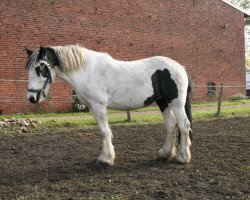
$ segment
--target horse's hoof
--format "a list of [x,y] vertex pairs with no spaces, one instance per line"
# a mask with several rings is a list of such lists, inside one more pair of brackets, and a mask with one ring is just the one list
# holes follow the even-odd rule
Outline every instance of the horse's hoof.
[[160,151],[159,149],[158,156],[159,159],[164,159],[165,158],[166,160],[167,156],[166,152],[162,149]]
[[173,160],[174,160],[175,163],[180,164],[186,164],[190,162],[191,158],[191,156],[185,158],[181,156],[177,155],[176,155]]
[[171,151],[168,153],[167,153],[162,149],[160,150],[159,150],[158,154],[158,158],[161,159],[163,159],[170,160],[174,157],[175,153]]
[[112,166],[113,166],[114,162],[101,160],[102,159],[98,159],[96,163],[96,165],[105,167]]

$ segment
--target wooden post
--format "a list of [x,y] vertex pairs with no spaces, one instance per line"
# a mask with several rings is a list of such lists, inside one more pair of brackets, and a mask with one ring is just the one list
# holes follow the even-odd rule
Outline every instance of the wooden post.
[[127,111],[127,118],[128,122],[132,122],[132,118],[131,111]]
[[219,116],[221,110],[221,106],[223,91],[223,83],[220,84],[220,89],[218,103],[217,114],[216,112],[215,116]]

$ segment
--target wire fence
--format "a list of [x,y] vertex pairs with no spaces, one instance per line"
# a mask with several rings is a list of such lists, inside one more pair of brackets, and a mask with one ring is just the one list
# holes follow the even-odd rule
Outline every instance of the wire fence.
[[0,82],[4,81],[5,82],[28,82],[28,80],[24,79],[17,79],[19,80],[11,79],[0,79]]
[[[41,106],[33,105],[29,103],[26,99],[26,91],[28,80],[24,79],[19,80],[9,79],[0,79],[0,83],[4,82],[8,84],[8,83],[12,82],[16,87],[20,88],[24,91],[20,91],[19,89],[15,88],[8,91],[3,95],[1,92],[1,85],[0,88],[0,113],[15,113],[40,112],[42,111],[47,112],[55,112],[60,111],[65,112],[78,110],[74,108],[78,108],[84,109],[74,93],[72,88],[68,86],[65,86],[65,89],[58,91],[58,88],[53,88],[51,92],[51,97],[47,98],[47,101]],[[235,85],[223,84],[219,85],[211,82],[206,84],[192,84],[192,101],[195,102],[199,101],[216,102],[220,102],[227,99],[234,98],[243,98],[246,94],[246,85]],[[127,113],[128,119],[132,118],[130,113]],[[60,81],[56,81],[56,85],[61,85]],[[67,85],[66,82],[62,84]],[[62,98],[58,98],[61,96]]]
[[224,100],[239,98],[243,98],[246,97],[246,85],[227,85],[222,83],[218,85],[213,84],[201,85],[193,85],[192,88],[192,100],[195,101],[218,101],[221,92],[221,88],[223,88],[223,93],[221,97],[223,101]]

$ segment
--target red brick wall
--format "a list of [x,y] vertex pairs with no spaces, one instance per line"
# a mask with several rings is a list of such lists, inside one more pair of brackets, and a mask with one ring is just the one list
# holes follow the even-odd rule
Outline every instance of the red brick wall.
[[[72,109],[70,100],[71,90],[70,86],[61,81],[57,80],[51,91],[52,99],[42,105],[36,106],[25,103],[27,82],[10,80],[27,80],[27,73],[24,69],[26,58],[24,46],[35,49],[42,45],[47,46],[73,44],[81,44],[87,48],[108,53],[117,59],[132,60],[157,55],[164,55],[175,59],[186,66],[194,85],[205,85],[211,81],[217,84],[223,82],[227,85],[245,85],[244,52],[244,25],[242,13],[219,0],[185,0],[167,1],[157,0],[153,1],[135,0],[114,0],[110,1],[90,0],[80,1],[54,0],[43,2],[28,0],[22,1],[2,0],[0,4],[1,9],[0,16],[1,25],[0,46],[0,113],[15,113],[33,111],[67,111]],[[206,99],[206,89],[194,88],[194,99],[199,100]],[[244,88],[236,88],[225,93],[226,97],[239,92],[244,93]]]

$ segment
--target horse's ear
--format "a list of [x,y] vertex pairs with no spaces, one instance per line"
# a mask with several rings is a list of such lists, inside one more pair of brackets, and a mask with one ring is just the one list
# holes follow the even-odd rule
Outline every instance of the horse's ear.
[[33,51],[25,47],[26,53],[29,55],[27,56],[31,56],[33,52]]
[[39,51],[38,58],[40,61],[42,58],[42,61],[45,57],[46,52],[45,48],[41,46]]

